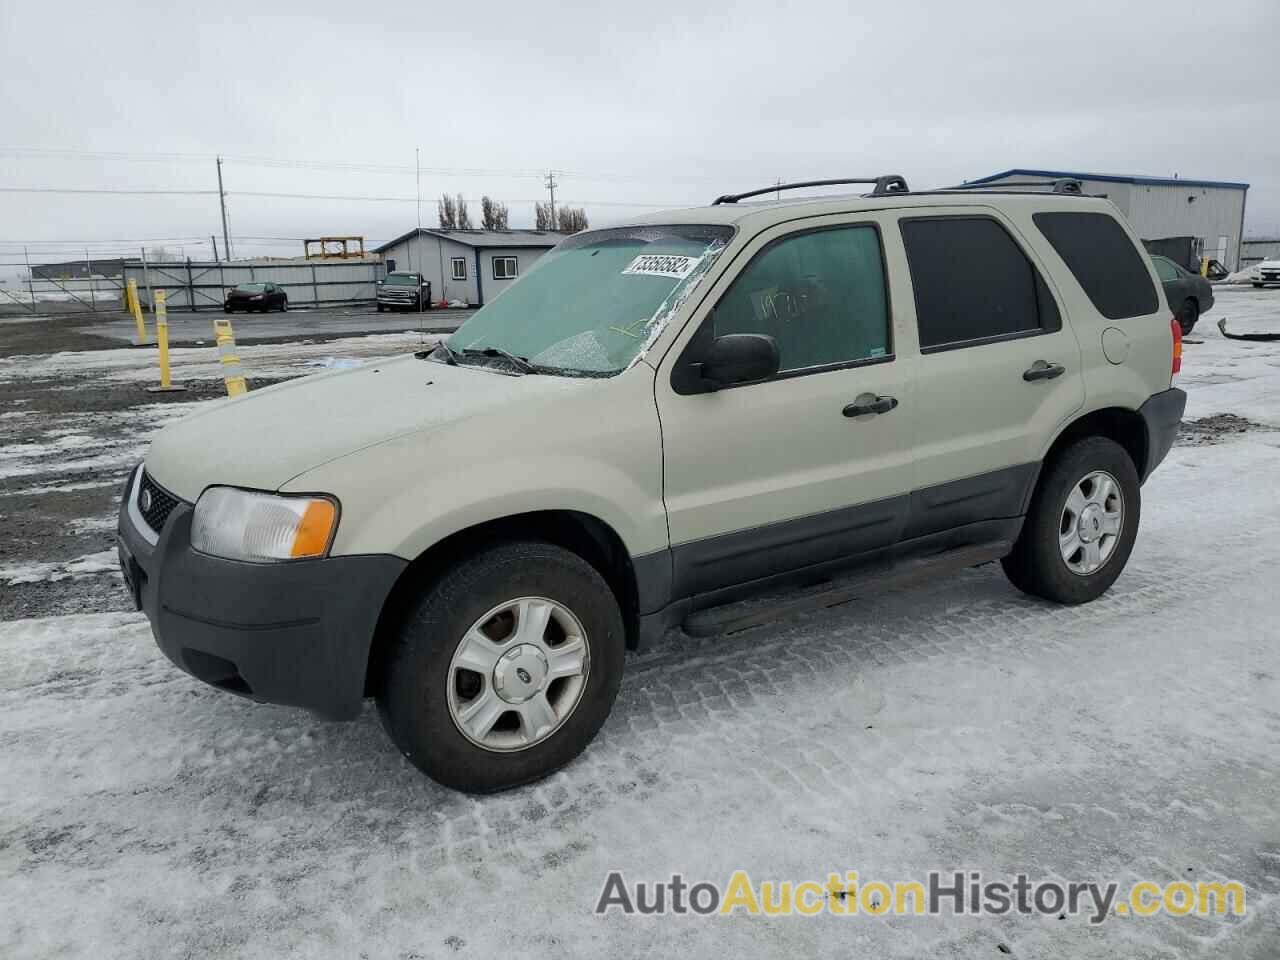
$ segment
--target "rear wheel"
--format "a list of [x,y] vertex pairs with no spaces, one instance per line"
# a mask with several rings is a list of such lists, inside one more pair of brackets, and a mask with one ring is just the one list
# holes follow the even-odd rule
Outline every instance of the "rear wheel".
[[1260,282],[1253,282],[1252,285],[1255,288],[1261,288],[1265,285],[1264,284]]
[[1186,298],[1178,315],[1178,319],[1182,332],[1184,336],[1191,333],[1198,320],[1200,311],[1196,300],[1192,298]]
[[289,308],[287,296],[282,298],[280,310],[281,308],[281,312],[287,312]]
[[400,628],[385,663],[377,701],[384,728],[404,755],[437,782],[464,791],[482,793],[505,789],[546,776],[575,758],[595,736],[609,714],[620,684],[625,636],[617,601],[598,571],[575,554],[547,543],[524,542],[496,546],[456,565],[425,593]]
[[1108,438],[1095,436],[1082,439],[1063,449],[1044,469],[1015,548],[1001,563],[1010,581],[1024,592],[1060,603],[1075,604],[1091,601],[1106,591],[1122,572],[1135,541],[1140,518],[1140,485],[1137,470],[1125,449]]

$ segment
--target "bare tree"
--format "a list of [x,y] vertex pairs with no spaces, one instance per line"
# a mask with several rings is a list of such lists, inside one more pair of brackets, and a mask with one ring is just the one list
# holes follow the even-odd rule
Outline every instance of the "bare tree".
[[458,192],[455,202],[457,221],[457,228],[461,230],[467,230],[472,229],[467,203],[463,194]]
[[557,211],[558,217],[558,227],[561,232],[573,234],[588,229],[589,222],[584,208],[563,206]]
[[486,195],[482,197],[482,228],[486,230],[499,231],[508,230],[508,218],[509,214],[507,206],[501,202],[495,201]]
[[542,231],[555,230],[555,223],[552,212],[551,204],[547,203],[535,202],[535,229]]
[[438,200],[438,209],[439,225],[441,229],[451,230],[457,228],[457,216],[455,204],[453,197],[446,195],[442,195]]

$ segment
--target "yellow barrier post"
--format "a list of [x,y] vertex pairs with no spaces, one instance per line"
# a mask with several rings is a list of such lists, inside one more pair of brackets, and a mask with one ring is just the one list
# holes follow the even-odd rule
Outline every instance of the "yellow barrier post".
[[229,398],[239,396],[247,392],[247,386],[234,338],[231,322],[226,319],[214,319],[215,335],[224,376],[224,381]]
[[156,319],[156,333],[159,356],[160,373],[161,381],[159,386],[147,388],[148,392],[172,392],[185,391],[184,387],[171,384],[168,338],[166,295],[165,290],[155,290],[153,307]]
[[137,287],[137,281],[129,278],[126,289],[126,299],[127,307],[134,318],[136,329],[135,345],[144,345],[147,341],[147,337],[145,321],[141,310]]
[[1207,278],[1210,258],[1208,257],[1202,257],[1201,262],[1200,275]]

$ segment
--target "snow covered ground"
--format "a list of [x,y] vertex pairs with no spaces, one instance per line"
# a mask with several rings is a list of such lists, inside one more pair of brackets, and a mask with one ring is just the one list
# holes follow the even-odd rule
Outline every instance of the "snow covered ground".
[[[1280,957],[1280,506],[1280,344],[1223,341],[1211,322],[1225,315],[1231,330],[1280,330],[1280,292],[1224,291],[1184,352],[1189,419],[1217,423],[1231,413],[1254,425],[1193,428],[1144,488],[1141,535],[1125,573],[1103,600],[1070,610],[1036,602],[1012,590],[996,565],[724,639],[697,641],[672,633],[654,650],[631,659],[615,713],[584,757],[546,782],[493,798],[466,798],[425,781],[387,744],[371,709],[355,724],[329,725],[296,710],[250,704],[190,680],[158,654],[143,618],[131,613],[95,613],[0,622],[0,956],[427,957],[514,956],[1081,957]],[[852,869],[867,877],[912,880],[935,868],[1064,880],[1240,880],[1248,891],[1245,918],[1114,917],[1094,926],[1084,916],[727,918],[597,916],[592,913],[609,870],[635,880],[724,881],[737,868],[759,879],[807,879]],[[58,446],[76,425],[56,417],[34,449],[2,452],[0,468],[13,482],[59,488],[57,464],[87,460]],[[25,590],[24,577],[109,578],[95,556],[49,558],[38,546],[0,569],[0,590]],[[103,380],[133,380],[127,350],[39,358],[0,376],[53,377],[69,366]],[[326,343],[323,356],[370,356],[384,345],[353,341],[348,350]],[[285,352],[265,359],[284,368],[307,358]]]

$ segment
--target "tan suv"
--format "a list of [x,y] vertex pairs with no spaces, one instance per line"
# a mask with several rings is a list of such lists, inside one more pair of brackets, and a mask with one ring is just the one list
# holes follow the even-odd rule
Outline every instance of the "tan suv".
[[259,700],[303,706],[329,719],[353,719],[371,695],[396,746],[432,778],[467,791],[493,791],[544,776],[577,756],[605,722],[620,684],[625,651],[679,624],[691,632],[728,632],[899,578],[1000,559],[1017,588],[1063,604],[1093,600],[1121,574],[1138,532],[1141,484],[1170,449],[1186,397],[1170,383],[1180,364],[1180,333],[1148,260],[1111,202],[1069,193],[955,189],[912,194],[900,177],[878,177],[867,194],[740,203],[777,186],[570,237],[435,349],[355,369],[318,375],[213,404],[160,434],[127,484],[118,527],[125,578],[167,657],[200,680]]

